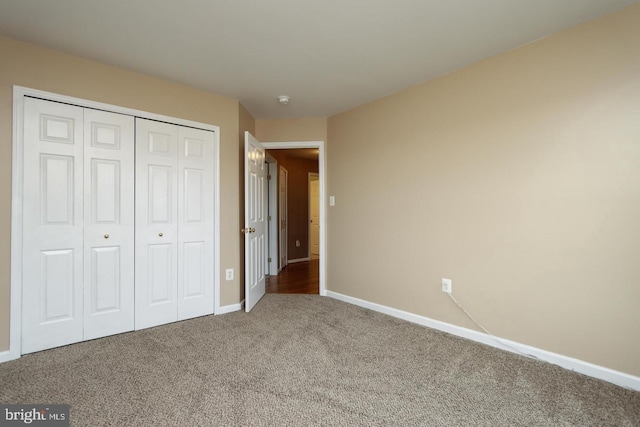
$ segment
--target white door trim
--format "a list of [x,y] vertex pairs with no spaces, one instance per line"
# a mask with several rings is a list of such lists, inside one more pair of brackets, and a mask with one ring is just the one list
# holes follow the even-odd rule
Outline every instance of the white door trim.
[[309,148],[317,148],[319,151],[318,162],[319,170],[320,192],[319,196],[320,202],[320,241],[319,280],[319,292],[321,296],[327,296],[326,281],[326,265],[327,258],[326,235],[326,174],[325,151],[325,141],[297,141],[295,142],[263,142],[262,144],[265,149],[286,149]]
[[214,157],[214,234],[214,264],[216,273],[214,277],[214,313],[218,313],[220,309],[220,176],[219,170],[220,142],[220,127],[212,125],[113,105],[14,85],[13,90],[13,130],[12,153],[11,248],[10,325],[9,351],[0,352],[0,362],[16,359],[20,357],[21,346],[22,290],[22,229],[23,202],[22,197],[24,184],[23,151],[24,97],[32,97],[76,105],[82,107],[97,109],[201,129],[213,131],[215,140]]

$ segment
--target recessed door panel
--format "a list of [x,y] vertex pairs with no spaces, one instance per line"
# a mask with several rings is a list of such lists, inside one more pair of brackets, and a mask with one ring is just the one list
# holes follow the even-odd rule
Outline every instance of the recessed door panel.
[[183,250],[183,263],[184,267],[183,272],[183,284],[184,288],[183,291],[184,299],[190,299],[205,296],[205,289],[206,267],[205,250],[206,242],[201,241],[199,242],[185,242]]
[[41,289],[40,293],[41,297],[40,305],[41,311],[41,323],[60,321],[61,320],[73,319],[74,315],[74,287],[81,285],[74,282],[74,252],[71,248],[64,250],[56,250],[42,251],[41,256]]
[[203,210],[204,194],[204,171],[199,169],[184,168],[184,218],[185,222],[190,224],[202,222],[205,219]]
[[41,154],[41,159],[40,163],[41,167],[40,173],[41,181],[40,185],[41,193],[42,221],[43,225],[58,225],[62,224],[73,225],[73,219],[75,202],[74,181],[74,157],[48,154]]
[[[119,150],[120,148],[120,141],[122,128],[120,124],[103,123],[96,121],[90,123],[91,129],[91,147]],[[124,135],[128,143],[129,135]]]
[[121,286],[120,259],[121,259],[119,247],[101,247],[99,248],[92,248],[92,263],[91,267],[92,273],[89,286],[92,295],[90,315],[115,311],[120,309],[120,294]]
[[75,144],[74,125],[77,120],[76,117],[68,117],[46,114],[40,114],[40,139],[43,141],[47,141],[56,143]]
[[170,223],[172,219],[172,202],[174,190],[172,183],[172,175],[175,174],[175,168],[170,166],[154,165],[149,165],[148,168],[149,185],[148,189],[149,197],[149,223]]
[[95,223],[106,224],[118,224],[121,210],[120,205],[121,200],[120,189],[120,162],[116,160],[97,159],[93,158],[91,162],[92,197],[93,202],[91,219],[92,217]]
[[172,295],[173,287],[171,276],[172,264],[176,263],[172,256],[172,249],[171,244],[156,244],[148,246],[149,272],[149,305],[165,303],[170,303],[176,298]]

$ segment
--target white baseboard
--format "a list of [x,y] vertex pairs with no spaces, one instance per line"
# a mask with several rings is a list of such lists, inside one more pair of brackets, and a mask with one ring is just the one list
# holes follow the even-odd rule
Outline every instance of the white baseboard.
[[17,359],[21,356],[18,353],[17,355],[12,353],[12,352],[7,350],[7,351],[0,352],[0,363],[2,363]]
[[287,263],[290,264],[297,263],[301,262],[310,261],[310,257],[305,257],[307,258],[301,258],[288,260]]
[[414,323],[435,329],[514,353],[532,357],[591,377],[599,379],[633,390],[640,391],[640,377],[638,377],[587,362],[502,338],[496,337],[490,335],[404,311],[352,297],[331,291],[326,291],[327,296],[345,302],[369,309]]
[[214,314],[216,315],[220,315],[243,310],[244,308],[244,300],[240,302],[241,303],[222,306],[220,307],[219,311]]

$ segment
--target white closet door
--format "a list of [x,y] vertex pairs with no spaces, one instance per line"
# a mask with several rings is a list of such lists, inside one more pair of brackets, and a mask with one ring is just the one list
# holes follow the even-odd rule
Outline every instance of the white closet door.
[[213,173],[214,137],[213,132],[178,126],[179,145],[178,152],[178,220],[178,320],[181,320],[213,313],[214,273],[213,223],[214,217],[213,189],[214,179]]
[[24,111],[24,175],[23,208],[23,241],[22,354],[81,341],[83,337],[83,128],[83,108],[29,98],[25,98]]
[[178,143],[177,126],[149,120],[136,118],[136,170],[135,255],[136,259],[135,272],[135,330],[177,321],[177,187]]
[[134,326],[134,117],[90,109],[84,109],[84,225],[84,340],[91,339],[132,330]]

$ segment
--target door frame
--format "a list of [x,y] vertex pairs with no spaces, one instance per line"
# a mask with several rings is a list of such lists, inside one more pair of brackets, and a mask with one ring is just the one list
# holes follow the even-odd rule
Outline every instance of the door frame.
[[326,240],[326,213],[327,209],[326,196],[326,174],[325,147],[325,141],[296,141],[292,142],[262,142],[264,149],[287,149],[310,148],[314,148],[318,149],[318,168],[320,187],[319,192],[320,214],[320,246],[319,250],[320,254],[319,267],[319,293],[322,297],[327,295],[326,282],[327,249]]
[[22,221],[23,209],[24,169],[23,156],[24,97],[33,97],[55,102],[59,102],[100,110],[206,130],[214,131],[214,182],[213,186],[214,196],[214,264],[215,268],[214,281],[214,314],[221,312],[220,301],[220,168],[220,130],[219,126],[152,113],[130,108],[113,105],[20,86],[13,85],[13,120],[12,151],[11,242],[11,263],[9,351],[0,352],[0,363],[20,358],[21,354],[22,314],[22,251],[23,225]]

